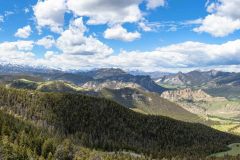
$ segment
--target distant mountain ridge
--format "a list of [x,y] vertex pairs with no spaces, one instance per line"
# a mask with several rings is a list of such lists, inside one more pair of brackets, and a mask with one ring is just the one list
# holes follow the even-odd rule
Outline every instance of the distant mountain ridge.
[[124,76],[128,75],[128,73],[118,68],[100,68],[102,69],[97,69],[86,72],[85,72],[87,76],[92,77],[95,79],[105,79],[111,77],[115,77]]
[[[102,89],[103,87],[112,89],[116,89],[128,87],[139,87],[147,91],[161,93],[167,90],[166,88],[171,87],[197,87],[203,89],[208,93],[215,96],[223,96],[229,98],[234,98],[239,97],[240,89],[240,73],[226,72],[218,71],[214,70],[206,71],[201,71],[197,70],[186,73],[178,72],[180,73],[173,74],[158,72],[154,72],[128,71],[124,71],[118,68],[106,68],[96,69],[89,71],[73,70],[75,71],[64,71],[46,68],[47,67],[36,67],[16,65],[6,64],[8,65],[0,65],[0,81],[4,81],[9,78],[14,79],[14,76],[28,76],[29,79],[31,75],[34,79],[38,78],[42,81],[56,81],[61,80],[91,89]],[[226,94],[221,90],[227,90]],[[154,79],[153,77],[159,77]]]
[[63,71],[42,66],[35,66],[37,67],[33,66],[23,65],[7,64],[0,64],[0,74],[4,74],[8,73],[9,75],[9,73],[14,74],[18,74],[29,73],[27,74],[34,73],[59,73],[63,72]]
[[[152,80],[150,76],[146,75],[132,75],[118,68],[106,68],[94,69],[89,71],[73,70],[65,71],[54,69],[49,68],[42,66],[38,67],[8,64],[0,64],[0,80],[3,79],[14,80],[14,76],[23,77],[34,78],[38,78],[44,81],[49,81],[61,80],[76,84],[77,85],[83,85],[86,87],[97,88],[101,88],[101,86],[108,87],[106,88],[111,88],[113,83],[118,87],[120,83],[124,87],[129,86],[126,84],[132,83],[135,87],[135,85],[140,86],[148,91],[161,93],[166,90],[166,89],[158,85]],[[109,87],[108,84],[111,84]],[[12,77],[11,79],[8,77]],[[18,79],[20,78],[15,78]],[[110,83],[109,82],[114,82]]]
[[[92,88],[98,88],[102,86],[103,86],[106,88],[116,88],[118,87],[114,87],[114,82],[116,86],[120,84],[122,84],[122,86],[124,86],[119,88],[129,87],[129,83],[130,84],[133,86],[139,86],[148,91],[153,92],[161,93],[166,90],[166,89],[158,85],[152,80],[150,76],[140,75],[132,75],[120,69],[108,68],[105,68],[96,70],[93,71],[85,72],[85,76],[91,77],[94,79],[85,83],[87,84],[83,85]],[[109,83],[109,87],[108,85]]]
[[171,75],[173,73],[163,72],[158,71],[152,72],[146,72],[138,70],[134,70],[136,71],[128,71],[129,74],[136,75],[147,75],[151,77],[153,79],[157,79],[162,78],[162,77],[167,75]]
[[219,85],[228,85],[226,84],[239,85],[240,83],[240,73],[229,72],[215,71],[217,70],[203,71],[202,71],[197,70],[186,73],[184,73],[180,72],[175,74],[169,75],[167,75],[157,80],[158,83],[175,85],[182,86],[197,86],[214,84]]
[[153,81],[150,76],[137,75],[135,76],[128,73],[120,69],[116,68],[106,68],[98,69],[90,71],[82,72],[82,71],[71,73],[73,72],[65,72],[58,70],[41,69],[28,67],[16,66],[9,65],[7,66],[2,66],[0,69],[0,76],[5,77],[10,74],[12,76],[11,74],[21,76],[25,75],[30,76],[37,77],[40,79],[47,81],[52,81],[61,80],[76,84],[77,85],[88,87],[89,89],[100,88],[103,86],[106,88],[117,88],[117,86],[128,87],[129,85],[127,84],[131,84],[134,86],[139,86],[147,91],[161,93],[166,90],[165,88],[160,86]]

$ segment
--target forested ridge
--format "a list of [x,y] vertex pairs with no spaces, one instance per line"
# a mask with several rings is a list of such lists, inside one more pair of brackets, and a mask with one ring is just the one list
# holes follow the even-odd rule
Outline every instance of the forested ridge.
[[65,136],[50,132],[46,129],[40,127],[36,127],[30,123],[17,118],[0,111],[0,159],[3,160],[65,160],[93,160],[97,159],[112,160],[144,160],[144,157],[133,157],[129,154],[115,153],[107,153],[99,151],[92,150],[81,146],[75,143],[73,138]]
[[[107,151],[130,151],[138,153],[142,153],[150,157],[158,158],[167,157],[165,158],[180,157],[203,158],[212,153],[218,152],[227,149],[225,145],[240,141],[240,137],[217,131],[200,124],[194,124],[177,121],[166,117],[154,116],[149,116],[133,112],[112,101],[101,98],[97,98],[78,94],[56,93],[44,93],[33,91],[11,89],[0,86],[0,105],[3,112],[28,121],[35,127],[42,132],[39,128],[44,128],[51,134],[58,133],[60,140],[63,137],[71,137],[77,145],[84,146],[89,148]],[[4,141],[4,136],[1,136],[1,140]],[[36,135],[31,136],[36,138]]]

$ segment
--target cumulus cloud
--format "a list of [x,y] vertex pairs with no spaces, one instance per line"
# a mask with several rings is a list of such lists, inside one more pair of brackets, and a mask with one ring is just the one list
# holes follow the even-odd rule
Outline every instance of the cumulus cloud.
[[193,68],[205,68],[213,66],[219,66],[240,65],[240,40],[236,40],[234,41],[230,41],[226,43],[222,44],[209,44],[197,42],[193,42],[191,41],[158,48],[152,51],[141,52],[139,51],[130,51],[132,52],[123,51],[117,55],[113,55],[104,60],[104,62],[97,62],[107,67],[111,66],[114,67],[118,67],[126,69],[136,69],[152,71],[161,69],[178,70]]
[[208,11],[211,11],[209,12],[214,13],[220,16],[224,16],[229,17],[236,19],[239,19],[240,17],[239,4],[240,6],[240,0],[230,0],[232,1],[226,0],[218,0],[218,1],[211,3],[208,7]]
[[[73,47],[73,51],[63,49],[62,52],[47,51],[43,58],[36,58],[32,52],[32,48],[35,43],[31,41],[26,41],[8,42],[0,43],[0,62],[4,61],[8,61],[12,63],[20,63],[36,65],[42,65],[54,68],[60,68],[65,70],[70,69],[88,69],[106,67],[118,67],[129,70],[133,70],[135,69],[147,71],[167,70],[170,71],[199,69],[224,68],[238,69],[236,68],[240,66],[240,39],[234,41],[230,41],[222,44],[209,44],[191,41],[157,48],[155,50],[142,52],[140,51],[122,51],[118,54],[113,54],[111,50],[106,54],[100,44],[102,51],[100,54],[98,43],[94,44],[98,40],[94,39],[92,45],[96,47],[93,51],[88,49],[90,43],[86,42],[89,37],[84,36],[81,40],[75,37],[71,40],[65,43],[63,43]],[[71,25],[68,30],[72,30],[71,28],[80,27],[80,30],[85,31],[81,23],[82,19],[76,19]],[[78,46],[84,46],[79,49]]]
[[117,40],[128,41],[128,42],[132,41],[141,37],[141,34],[138,32],[129,32],[124,28],[120,25],[116,25],[112,27],[107,29],[104,33],[104,37],[107,39],[113,39]]
[[141,9],[140,11],[139,4],[143,1],[141,0],[122,0],[118,1],[106,0],[92,0],[88,1],[82,0],[68,0],[67,3],[68,8],[75,14],[79,16],[85,16],[89,17],[88,24],[102,24],[109,23],[111,24],[131,22],[136,22],[140,20],[142,16]]
[[165,0],[148,0],[147,3],[147,9],[154,9],[160,6],[164,6],[165,4]]
[[57,4],[55,0],[38,0],[37,4],[33,7],[34,13],[39,30],[40,29],[43,27],[49,27],[53,32],[60,33],[62,32],[62,28],[64,21],[64,15],[66,11],[67,8],[66,7],[65,0],[58,0],[57,2]]
[[237,19],[235,20],[231,18],[225,17],[220,16],[216,15],[213,14],[208,16],[202,21],[202,25],[199,27],[194,29],[195,32],[201,32],[199,33],[206,32],[210,34],[215,37],[223,37],[228,35],[232,33],[236,30],[239,30],[240,28],[240,19]]
[[212,36],[219,37],[223,37],[228,35],[240,29],[240,12],[238,8],[239,8],[240,4],[240,0],[230,0],[232,1],[226,0],[218,0],[212,3],[208,3],[207,8],[207,10],[210,14],[203,19],[201,25],[193,30],[196,32],[205,32],[211,34]]
[[71,22],[68,29],[64,31],[61,35],[57,40],[57,47],[61,50],[62,50],[64,54],[75,55],[92,55],[102,57],[108,56],[108,55],[112,54],[113,50],[109,47],[97,39],[95,37],[91,36],[88,37],[84,35],[86,28],[83,22],[82,18],[77,18]]
[[15,34],[15,37],[24,38],[28,38],[31,34],[32,30],[30,26],[31,25],[28,25],[22,28],[19,28]]
[[34,45],[34,42],[32,41],[18,41],[14,42],[6,42],[0,43],[0,62],[3,63],[23,64],[31,64],[34,60],[34,53],[31,52],[32,49]]
[[45,47],[46,49],[50,49],[51,47],[55,45],[55,40],[53,36],[49,35],[49,36],[44,37],[36,42],[37,45]]
[[17,41],[15,42],[6,42],[0,43],[0,48],[4,50],[10,50],[8,51],[12,50],[27,51],[33,50],[32,49],[34,45],[34,42],[32,41]]
[[[153,31],[153,26],[143,22],[142,19],[144,19],[144,14],[141,10],[139,5],[146,1],[146,8],[151,9],[156,8],[160,6],[164,6],[166,0],[123,0],[119,1],[97,0],[84,1],[82,0],[60,0],[56,4],[54,0],[38,0],[37,4],[33,8],[34,13],[37,25],[37,29],[38,28],[40,32],[42,27],[48,27],[54,32],[59,33],[63,32],[64,14],[69,11],[73,13],[75,17],[88,17],[87,22],[88,25],[92,25],[107,24],[111,26],[121,25],[125,23],[139,23],[139,27],[144,31]],[[126,31],[126,37],[134,37],[132,39],[136,39],[140,37],[140,35],[137,31],[131,32]],[[120,28],[122,32],[121,36],[126,29],[118,27],[119,30]],[[108,32],[116,28],[111,28],[105,31]],[[124,38],[116,38],[121,39],[127,40]],[[132,41],[131,39],[126,41]]]
[[158,48],[152,51],[141,52],[139,51],[123,51],[118,54],[112,54],[104,58],[89,58],[89,56],[85,56],[64,54],[58,54],[51,52],[46,54],[47,59],[42,62],[53,67],[61,66],[65,69],[89,69],[99,67],[118,67],[129,70],[136,70],[135,69],[148,71],[167,70],[171,71],[184,70],[188,70],[200,68],[222,68],[230,66],[240,66],[240,40],[236,40],[234,41],[230,41],[226,43],[220,44],[209,44],[191,41]]

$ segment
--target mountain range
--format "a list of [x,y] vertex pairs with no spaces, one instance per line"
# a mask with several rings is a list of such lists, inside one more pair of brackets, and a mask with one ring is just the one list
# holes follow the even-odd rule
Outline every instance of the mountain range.
[[240,73],[230,72],[225,72],[213,70],[207,71],[202,71],[196,70],[194,71],[193,71],[186,73],[179,72],[179,73],[168,75],[166,75],[156,81],[160,82],[159,83],[176,85],[177,86],[193,86],[212,85],[230,85],[239,86],[240,84]]
[[[105,68],[88,71],[62,71],[43,68],[20,67],[7,65],[0,68],[0,117],[3,123],[0,122],[0,157],[13,157],[17,159],[42,158],[51,159],[75,159],[79,158],[84,154],[88,159],[92,158],[115,159],[169,159],[176,158],[181,160],[185,158],[194,159],[203,159],[214,153],[227,150],[227,145],[240,142],[239,133],[240,126],[239,109],[240,103],[237,99],[231,99],[227,96],[219,96],[209,93],[225,87],[229,88],[238,88],[238,73],[232,73],[216,71],[193,71],[188,73],[166,74],[159,74],[155,80],[149,75],[132,74],[116,68]],[[224,127],[230,128],[225,132]],[[23,137],[31,137],[29,139]]]
[[[42,81],[51,81],[60,80],[68,82],[87,87],[88,88],[98,88],[98,86],[101,86],[108,87],[108,82],[115,82],[115,85],[116,85],[121,83],[123,85],[121,86],[126,86],[130,83],[134,84],[132,85],[137,85],[144,89],[148,91],[153,92],[161,93],[166,90],[165,88],[158,85],[149,77],[151,76],[136,75],[132,75],[127,73],[120,69],[108,68],[99,69],[86,72],[65,72],[57,70],[42,69],[27,67],[23,67],[7,65],[8,66],[0,66],[0,77],[3,81],[7,81],[8,78],[9,80],[9,75],[13,80],[15,76],[19,78],[18,79],[23,76],[23,78],[27,76],[30,78],[38,79]],[[111,89],[114,86],[110,86]],[[111,83],[111,85],[114,85],[114,84]]]

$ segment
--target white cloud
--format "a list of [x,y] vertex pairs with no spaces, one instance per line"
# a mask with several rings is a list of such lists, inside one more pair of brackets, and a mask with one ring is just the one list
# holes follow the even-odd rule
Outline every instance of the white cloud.
[[15,42],[6,42],[0,43],[0,48],[4,50],[10,50],[8,51],[12,50],[27,51],[31,51],[33,47],[34,43],[33,41],[17,41]]
[[37,45],[45,47],[46,49],[50,49],[51,47],[55,45],[55,38],[54,40],[53,36],[48,36],[44,37],[36,42]]
[[23,64],[31,64],[33,61],[34,63],[34,55],[31,51],[33,47],[33,41],[17,41],[15,42],[6,42],[0,43],[0,62],[3,63]]
[[38,3],[33,7],[34,13],[36,20],[37,24],[40,30],[43,27],[48,27],[52,30],[51,31],[58,33],[62,32],[62,29],[64,21],[64,16],[66,9],[66,7],[65,0],[58,0],[56,3],[56,0],[38,0]]
[[28,25],[22,28],[19,28],[15,34],[15,37],[24,38],[28,38],[31,34],[32,31],[30,25]]
[[52,51],[47,51],[44,56],[45,59],[50,60],[56,53]]
[[199,27],[195,28],[194,29],[195,32],[205,32],[210,34],[216,37],[223,37],[228,35],[240,29],[240,13],[239,8],[240,4],[240,0],[230,0],[232,1],[226,0],[219,0],[217,1],[212,3],[208,3],[207,10],[210,14],[203,19],[201,24]]
[[158,48],[152,51],[141,52],[139,51],[130,51],[132,52],[123,51],[116,55],[112,54],[104,58],[93,57],[77,55],[70,54],[58,54],[53,52],[49,52],[45,54],[46,59],[40,63],[49,65],[52,67],[58,67],[60,66],[65,69],[86,69],[106,67],[118,67],[129,70],[136,70],[134,69],[149,71],[166,70],[170,71],[183,70],[188,70],[200,68],[222,68],[230,66],[240,66],[240,40],[236,40],[234,41],[230,41],[226,43],[220,44],[208,44],[197,42],[191,42],[191,41]]
[[213,66],[217,66],[240,65],[240,39],[235,41],[230,41],[226,43],[220,45],[214,44],[208,44],[197,42],[191,42],[191,41],[159,48],[156,49],[156,50],[144,52],[134,51],[130,52],[122,51],[119,55],[115,55],[111,56],[100,64],[105,64],[106,68],[107,66],[120,67],[125,69],[129,69],[152,70],[158,70],[161,68],[169,69],[173,69],[178,70],[176,69],[197,68],[204,68]]
[[223,37],[228,35],[232,33],[236,30],[240,29],[240,19],[234,20],[230,18],[220,16],[216,15],[209,15],[202,21],[202,25],[199,27],[194,29],[195,32],[200,32],[198,33],[206,32],[210,34],[215,37]]
[[[239,19],[240,17],[240,13],[239,8],[240,4],[240,0],[230,0],[232,1],[226,0],[218,0],[217,2],[210,4],[210,8],[213,8],[210,11],[215,13],[216,14],[220,16],[224,16],[233,18],[234,19]],[[212,6],[214,7],[211,7]],[[209,7],[208,8],[209,10]]]
[[104,24],[108,23],[112,24],[130,22],[136,22],[140,20],[142,16],[142,14],[139,8],[139,4],[143,1],[141,0],[124,0],[116,1],[110,0],[68,0],[67,3],[69,9],[74,13],[79,16],[86,16],[90,18],[87,23],[90,24]]
[[158,7],[166,5],[165,4],[165,0],[148,0],[147,3],[147,9],[154,9]]
[[[87,46],[91,44],[86,42],[89,37],[82,38],[81,42],[74,37],[65,44],[73,47],[73,51],[76,51],[75,46],[83,46],[85,47],[76,48],[81,52],[69,52],[68,49],[62,51],[66,51],[68,52],[59,53],[51,51],[47,51],[44,58],[39,58],[37,59],[31,51],[35,42],[29,41],[5,42],[0,44],[0,62],[5,62],[18,63],[32,65],[44,65],[52,68],[71,69],[88,69],[106,67],[118,67],[129,70],[135,70],[135,69],[147,71],[155,71],[159,70],[172,71],[183,70],[220,68],[224,69],[229,68],[232,70],[239,70],[240,64],[240,39],[234,41],[230,41],[222,44],[209,44],[191,41],[158,48],[154,50],[142,52],[140,51],[122,51],[118,54],[114,54],[109,52],[104,54],[105,48],[101,48],[101,45],[92,50],[91,49],[91,54],[84,54],[89,51]],[[85,31],[81,26],[81,20],[77,18],[76,22],[73,21],[70,28],[80,27],[80,30]],[[96,38],[91,45],[95,46]],[[95,50],[100,47],[102,51],[100,54],[100,50]]]
[[[107,24],[111,26],[121,25],[125,23],[139,23],[139,27],[144,31],[153,31],[155,27],[151,24],[146,21],[144,22],[141,20],[144,19],[144,14],[140,8],[140,4],[144,3],[148,9],[152,9],[156,8],[160,6],[164,6],[166,0],[123,0],[119,1],[97,0],[91,0],[87,1],[79,0],[60,0],[56,4],[54,0],[38,0],[38,3],[33,7],[34,13],[38,27],[40,32],[42,27],[48,27],[54,32],[61,33],[63,30],[64,16],[65,12],[70,11],[74,14],[74,17],[88,17],[87,22],[85,23],[92,25]],[[138,31],[133,33],[129,33],[128,35],[139,36]]]
[[107,29],[104,33],[104,37],[107,39],[113,39],[117,40],[128,41],[128,42],[133,41],[141,37],[141,34],[138,32],[137,31],[133,32],[129,32],[124,28],[120,25],[116,25],[112,27]]
[[62,50],[64,54],[75,55],[83,55],[81,56],[87,55],[91,55],[100,57],[104,57],[109,55],[112,54],[113,50],[103,43],[92,36],[86,37],[84,34],[86,30],[86,28],[84,24],[83,23],[82,18],[79,18],[72,21],[69,26],[69,29],[65,30],[57,40],[57,47]]

